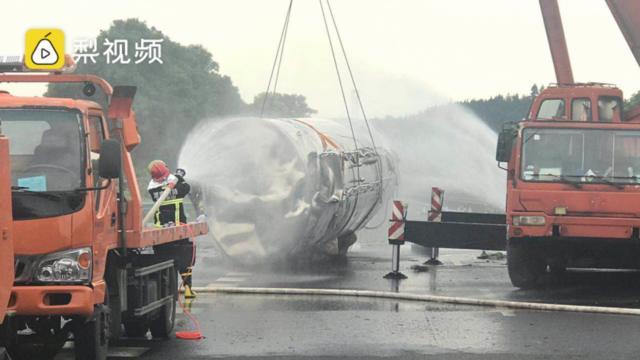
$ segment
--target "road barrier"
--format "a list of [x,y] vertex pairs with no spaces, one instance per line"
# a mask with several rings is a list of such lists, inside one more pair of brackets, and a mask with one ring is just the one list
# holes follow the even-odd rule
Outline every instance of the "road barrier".
[[400,246],[404,244],[404,232],[407,214],[408,204],[395,200],[393,203],[392,211],[388,233],[388,240],[392,247],[392,271],[383,277],[387,279],[405,279],[408,277],[399,271],[400,257]]
[[[428,222],[442,222],[442,209],[444,201],[444,190],[437,187],[432,187],[431,198],[431,209],[428,213]],[[427,250],[431,257],[423,264],[428,265],[442,265],[442,261],[438,260],[439,252],[439,247],[427,247]]]
[[431,198],[431,208],[428,214],[428,221],[438,222],[442,222],[442,208],[444,200],[444,190],[437,187],[432,187]]

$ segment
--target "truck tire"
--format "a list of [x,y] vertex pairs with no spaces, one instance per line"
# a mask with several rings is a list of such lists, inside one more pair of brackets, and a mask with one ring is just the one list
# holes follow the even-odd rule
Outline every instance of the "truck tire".
[[95,306],[93,318],[76,327],[74,332],[75,352],[75,360],[106,360],[109,340],[109,328],[110,322],[108,305],[100,304]]
[[170,276],[169,283],[170,293],[173,294],[173,301],[166,305],[160,310],[160,314],[150,322],[149,327],[153,338],[168,338],[173,331],[175,325],[176,311],[176,304],[178,297],[178,292],[177,279],[178,273],[172,270],[172,276]]
[[126,320],[123,322],[125,335],[130,338],[141,338],[145,337],[148,331],[149,327],[146,319],[135,319],[131,320]]
[[516,287],[524,289],[528,289],[536,287],[538,281],[545,272],[546,268],[545,263],[536,249],[535,244],[531,244],[530,241],[517,241],[509,240],[507,247],[507,263],[509,276],[512,284]]
[[107,292],[105,295],[106,299],[108,296],[108,301],[110,312],[110,323],[109,327],[110,333],[109,340],[110,344],[114,344],[118,342],[122,335],[122,314],[120,301],[120,297],[117,290],[118,283],[116,279],[112,279],[112,281],[107,283]]

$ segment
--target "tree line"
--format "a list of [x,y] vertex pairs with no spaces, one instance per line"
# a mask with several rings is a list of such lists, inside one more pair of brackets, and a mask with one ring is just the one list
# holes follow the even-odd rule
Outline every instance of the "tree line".
[[[100,32],[96,40],[99,45],[106,39],[127,39],[129,44],[128,53],[135,54],[134,44],[141,39],[162,39],[162,63],[120,64],[108,64],[103,57],[97,57],[95,62],[79,63],[76,72],[99,75],[114,85],[136,85],[137,91],[134,106],[137,116],[139,131],[143,139],[141,144],[133,153],[139,176],[143,177],[146,164],[153,159],[163,159],[174,168],[180,148],[189,131],[202,119],[230,116],[305,117],[317,112],[308,105],[305,96],[297,94],[270,94],[265,101],[265,93],[257,94],[251,103],[244,102],[231,78],[221,73],[219,63],[215,61],[211,53],[199,45],[183,45],[173,41],[159,30],[137,19],[115,20],[109,28]],[[533,84],[530,95],[498,95],[485,99],[466,100],[457,102],[474,113],[494,131],[499,132],[503,123],[520,120],[526,117],[533,98],[545,87]],[[105,105],[105,96],[98,93],[90,97],[83,95],[83,85],[51,84],[44,96],[86,98]],[[625,102],[627,106],[640,104],[640,91]],[[426,116],[431,109],[427,109],[415,116]]]
[[[78,63],[76,73],[94,74],[104,78],[113,85],[135,85],[137,89],[134,105],[140,134],[143,140],[133,153],[139,176],[147,176],[143,171],[149,161],[156,159],[162,159],[175,168],[180,147],[189,132],[197,122],[207,118],[259,115],[270,116],[305,117],[316,112],[307,105],[305,96],[294,94],[272,94],[264,101],[265,93],[257,95],[252,103],[245,103],[229,76],[221,74],[219,63],[215,61],[211,53],[199,45],[182,45],[174,41],[157,29],[137,19],[115,20],[109,28],[100,32],[96,39],[96,44],[103,44],[105,39],[127,39],[128,54],[135,54],[134,44],[141,39],[162,39],[162,63],[108,63],[104,57],[95,57],[96,62],[88,61]],[[104,94],[97,93],[89,97],[83,94],[83,85],[50,84],[44,96],[81,98],[99,102],[105,109],[106,101]]]
[[[535,97],[545,88],[543,86],[532,85],[530,95],[500,95],[494,96],[488,99],[475,99],[458,102],[458,104],[463,105],[474,113],[493,130],[498,132],[502,129],[502,125],[507,122],[520,121],[527,117],[531,105]],[[640,105],[640,90],[624,101],[624,109],[629,109]]]

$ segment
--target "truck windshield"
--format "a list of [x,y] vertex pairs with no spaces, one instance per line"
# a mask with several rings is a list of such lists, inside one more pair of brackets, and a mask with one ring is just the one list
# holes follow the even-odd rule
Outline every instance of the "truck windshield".
[[81,129],[81,118],[78,112],[67,110],[18,108],[20,109],[0,109],[0,124],[2,131],[10,140],[10,147],[13,205],[13,216],[17,220],[56,216],[72,212],[78,210],[83,203],[84,195],[74,190],[82,186],[84,179],[82,150],[84,145]]
[[620,184],[640,184],[640,131],[587,129],[528,128],[523,131],[523,140],[521,170],[521,178],[526,181],[591,183]]

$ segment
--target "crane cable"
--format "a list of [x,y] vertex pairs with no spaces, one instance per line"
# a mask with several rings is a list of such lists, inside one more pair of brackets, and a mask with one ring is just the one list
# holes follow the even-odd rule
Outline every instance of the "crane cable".
[[[329,0],[325,0],[333,25],[349,76],[358,102],[374,153],[377,159],[376,165],[376,170],[378,174],[378,194],[376,202],[382,204],[383,184],[383,173],[381,160],[369,121],[368,120],[356,81],[351,68],[350,64],[331,5]],[[336,66],[336,71],[339,81],[343,99],[347,115],[355,142],[356,138],[343,89],[338,67],[333,50],[333,46],[331,45],[332,54],[334,58],[334,63]],[[332,42],[326,22],[325,14],[322,4],[322,0],[318,0],[320,4],[325,25],[330,44]],[[356,143],[356,164],[359,171],[359,152]],[[363,217],[363,222],[376,208],[376,206],[372,206],[367,216]],[[384,222],[384,216],[383,221],[371,229],[375,229],[381,226]],[[360,176],[358,171],[358,180],[360,180]]]
[[[322,0],[318,0],[322,15],[325,29],[330,48],[338,82],[345,110],[354,144],[355,151],[356,177],[357,183],[359,186],[360,178],[360,172],[359,149],[355,132],[349,110],[343,85],[339,67],[336,56],[327,20],[322,2]],[[356,203],[357,201],[358,195],[356,191]],[[355,205],[354,210],[355,212]]]
[[[332,20],[339,43],[344,59],[351,81],[363,118],[365,124],[367,129],[368,133],[375,155],[380,159],[376,144],[373,135],[363,104],[361,98],[348,58],[333,12],[329,0],[326,0],[328,10]],[[378,164],[378,169],[380,177],[380,181],[382,181],[382,167],[379,161]],[[383,187],[381,185],[380,189]]]
[[[375,155],[377,159],[378,189],[377,203],[382,203],[383,181],[383,174],[381,160],[365,110],[360,94],[339,30],[331,5],[329,0],[325,0],[328,11],[349,75],[368,134]],[[357,184],[360,184],[360,150],[348,105],[340,71],[330,30],[322,0],[318,0],[331,53],[341,94],[355,149],[355,168]],[[270,95],[272,81],[274,85],[272,92],[274,97],[276,94],[278,81],[281,67],[291,14],[293,0],[290,0],[277,48],[267,86],[261,108],[260,115],[261,119],[264,115],[265,108]],[[356,191],[356,203],[358,199],[358,194]],[[369,211],[373,212],[375,206]]]
[[[260,114],[261,119],[264,114],[265,107],[268,99],[271,86],[274,74],[275,72],[276,76],[274,82],[273,93],[275,97],[279,75],[285,46],[289,23],[293,2],[293,0],[290,0],[282,30],[273,63],[266,90],[263,99]],[[276,70],[276,64],[277,66],[277,73]]]

